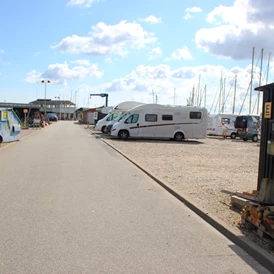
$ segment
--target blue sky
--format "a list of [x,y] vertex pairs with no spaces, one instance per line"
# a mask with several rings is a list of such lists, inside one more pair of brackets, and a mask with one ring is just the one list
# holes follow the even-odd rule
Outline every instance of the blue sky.
[[[52,81],[47,86],[47,99],[53,99],[59,96],[63,99],[76,100],[77,106],[92,107],[103,105],[106,99],[99,97],[90,97],[89,93],[109,93],[109,105],[114,105],[123,101],[132,100],[148,103],[157,102],[161,104],[186,104],[194,87],[195,93],[194,103],[205,105],[211,113],[218,111],[218,97],[221,103],[226,102],[225,111],[230,112],[233,99],[232,83],[237,75],[236,110],[248,111],[250,96],[249,86],[251,74],[252,48],[255,48],[253,88],[259,85],[261,49],[264,49],[261,84],[273,82],[274,77],[272,61],[274,22],[272,15],[274,11],[274,4],[267,0],[225,0],[193,1],[171,0],[167,1],[145,0],[132,1],[118,0],[49,0],[44,2],[35,0],[16,0],[1,2],[0,19],[0,101],[24,103],[45,97],[45,85],[41,83],[42,79]],[[252,91],[252,110],[256,106],[257,93]],[[219,96],[220,84],[222,82],[222,96]]]

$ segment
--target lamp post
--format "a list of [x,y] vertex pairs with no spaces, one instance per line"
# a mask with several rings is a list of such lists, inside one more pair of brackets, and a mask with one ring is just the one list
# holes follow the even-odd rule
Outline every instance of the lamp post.
[[48,83],[49,85],[50,81],[51,80],[40,80],[42,81],[40,82],[45,84],[45,95],[44,110],[44,116],[47,121],[48,121],[46,113],[46,87]]
[[61,97],[59,94],[59,98],[57,95],[55,98],[59,99],[59,120],[61,120],[61,104],[60,103]]

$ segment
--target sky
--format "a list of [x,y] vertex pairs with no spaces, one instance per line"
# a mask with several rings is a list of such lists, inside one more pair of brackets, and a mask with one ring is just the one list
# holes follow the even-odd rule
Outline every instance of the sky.
[[[253,88],[274,82],[274,66],[273,62],[274,42],[274,1],[270,0],[183,0],[130,0],[49,0],[45,1],[29,0],[2,1],[0,12],[0,102],[27,103],[39,99],[70,100],[80,107],[96,107],[105,105],[105,98],[98,95],[102,93],[108,93],[108,105],[113,106],[124,101],[136,101],[144,103],[151,103],[184,105],[191,103],[207,108],[210,113],[226,112],[231,114],[235,97],[235,113],[256,113],[257,109],[261,110],[261,99]],[[47,85],[41,80],[50,81]],[[251,89],[251,74],[253,80]]]

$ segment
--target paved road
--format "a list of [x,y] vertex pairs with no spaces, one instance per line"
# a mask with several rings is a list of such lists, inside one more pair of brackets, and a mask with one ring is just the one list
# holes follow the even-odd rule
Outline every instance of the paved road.
[[168,274],[177,273],[269,273],[242,250],[224,237],[187,208],[129,162],[98,139],[96,139],[80,126],[70,122],[58,122],[12,145],[0,150],[0,273],[36,273],[116,273],[164,273]]

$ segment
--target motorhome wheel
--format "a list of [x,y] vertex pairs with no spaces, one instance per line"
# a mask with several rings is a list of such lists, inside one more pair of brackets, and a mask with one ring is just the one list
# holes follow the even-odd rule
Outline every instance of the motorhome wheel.
[[106,133],[106,126],[103,126],[101,130],[103,132],[101,133]]
[[232,132],[234,133],[231,133],[231,137],[230,135],[231,139],[236,139],[236,133]]
[[3,141],[3,139],[1,135],[0,138],[0,145]]
[[130,136],[129,135],[128,131],[125,130],[121,130],[118,135],[120,139],[126,139]]
[[253,135],[252,138],[252,142],[258,142],[258,136],[257,135]]
[[183,133],[179,132],[177,132],[174,137],[175,140],[177,141],[181,141],[185,138],[184,137]]

